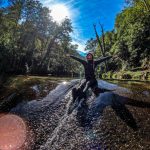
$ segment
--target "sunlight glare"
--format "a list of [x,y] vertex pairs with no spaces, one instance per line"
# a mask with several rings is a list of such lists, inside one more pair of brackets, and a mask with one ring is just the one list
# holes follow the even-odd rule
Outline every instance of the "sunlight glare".
[[66,8],[68,7],[62,4],[56,4],[52,6],[51,11],[51,15],[56,22],[61,23],[66,17],[69,18],[70,18],[71,14],[68,8]]
[[68,83],[65,81],[62,83],[65,85]]

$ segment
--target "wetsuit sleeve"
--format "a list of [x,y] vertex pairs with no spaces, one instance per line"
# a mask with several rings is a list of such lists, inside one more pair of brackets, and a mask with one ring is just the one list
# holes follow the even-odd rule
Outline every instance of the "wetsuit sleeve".
[[79,62],[83,64],[83,66],[86,62],[86,61],[78,57],[71,55],[70,56],[70,57]]
[[105,61],[110,59],[111,58],[113,57],[111,56],[108,56],[101,58],[95,61],[95,65],[97,65]]

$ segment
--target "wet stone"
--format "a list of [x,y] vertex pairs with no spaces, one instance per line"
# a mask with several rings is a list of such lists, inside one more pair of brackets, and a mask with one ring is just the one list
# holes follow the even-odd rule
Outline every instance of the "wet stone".
[[[72,99],[70,90],[79,82],[77,81],[72,81],[67,84],[60,84],[39,101],[36,100],[25,103],[26,104],[19,105],[10,112],[18,114],[23,117],[28,121],[31,126],[36,137],[33,144],[30,147],[34,150],[77,150],[117,150],[124,150],[128,149],[137,150],[148,150],[150,146],[150,135],[149,137],[150,129],[150,108],[148,108],[148,104],[150,101],[149,97],[140,94],[140,89],[135,87],[138,84],[130,84],[125,86],[117,84],[110,84],[105,81],[99,81],[100,86],[115,88],[115,91],[102,94],[96,100],[91,94],[88,98],[86,102],[88,109],[87,114],[82,116],[81,112],[81,118],[87,119],[89,126],[85,127],[80,125],[79,121],[84,121],[77,118],[78,111],[76,108],[71,114],[67,115],[67,110]],[[142,86],[146,87],[142,82]],[[149,89],[143,89],[146,91]]]

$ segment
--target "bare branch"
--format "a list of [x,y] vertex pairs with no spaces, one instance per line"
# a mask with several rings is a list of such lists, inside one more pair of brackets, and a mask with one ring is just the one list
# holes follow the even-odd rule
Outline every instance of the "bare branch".
[[94,23],[93,25],[94,29],[98,43],[100,47],[102,54],[104,57],[104,53],[102,45],[100,40],[96,29],[96,25]]

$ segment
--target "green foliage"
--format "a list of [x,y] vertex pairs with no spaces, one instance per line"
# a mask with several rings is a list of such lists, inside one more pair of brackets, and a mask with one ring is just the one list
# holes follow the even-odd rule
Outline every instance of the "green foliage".
[[50,10],[42,5],[39,1],[35,0],[9,0],[9,4],[6,8],[0,7],[0,73],[4,72],[14,74],[24,74],[27,72],[31,74],[44,74],[65,75],[70,75],[75,72],[76,72],[77,68],[77,63],[69,60],[64,57],[68,53],[76,55],[76,51],[77,47],[71,44],[71,39],[70,34],[72,31],[72,27],[70,19],[65,19],[61,24],[57,24],[52,18],[50,15]]
[[94,51],[96,47],[96,40],[92,38],[91,39],[87,41],[85,50],[92,51]]
[[[127,1],[129,5],[120,13],[116,16],[115,27],[113,31],[106,32],[105,35],[105,48],[106,54],[116,56],[108,62],[109,70],[114,72],[117,71],[131,70],[138,67],[142,67],[145,69],[150,69],[150,63],[149,65],[150,59],[150,8],[150,0],[131,0]],[[99,57],[103,55],[101,54],[97,42],[97,47],[94,49],[96,50],[95,54],[98,58]],[[100,37],[101,42],[102,41],[102,37]],[[99,71],[103,72],[103,69]]]
[[121,79],[126,80],[150,80],[150,73],[147,69],[147,71],[133,71],[135,72],[131,71],[125,71],[115,72],[111,72],[103,73],[102,76],[103,79],[119,79],[123,80]]
[[[142,60],[146,58],[150,59],[149,58],[150,54],[150,31],[150,21],[149,23],[150,17],[150,13],[148,12],[144,12],[142,8],[137,5],[136,6],[129,8],[128,8],[121,13],[120,16],[117,17],[116,22],[116,29],[118,33],[118,37],[117,35],[118,40],[118,42],[120,38],[124,43],[124,46],[118,51],[122,53],[121,54],[125,56],[124,52],[125,50],[126,49],[128,61],[129,61],[130,68],[138,67],[142,65]],[[121,59],[123,58],[121,57],[120,57]]]

